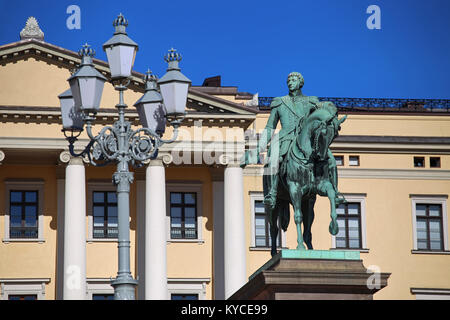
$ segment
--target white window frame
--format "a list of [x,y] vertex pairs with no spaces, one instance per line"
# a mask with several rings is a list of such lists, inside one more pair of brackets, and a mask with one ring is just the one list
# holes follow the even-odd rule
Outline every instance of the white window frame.
[[170,300],[172,294],[198,294],[198,300],[206,300],[206,285],[212,280],[209,278],[168,278],[168,299]]
[[[250,191],[249,196],[250,194],[250,199],[251,221],[251,245],[250,249],[253,250],[260,250],[262,251],[271,250],[271,247],[257,247],[256,244],[255,237],[256,233],[255,226],[255,201],[263,201],[264,197],[263,192],[258,192]],[[281,229],[281,235],[280,244],[281,248],[285,248],[286,244],[286,233],[285,231]]]
[[8,300],[9,295],[37,295],[37,300],[45,300],[45,290],[46,284],[50,282],[50,278],[31,278],[25,279],[0,279],[1,293],[1,300]]
[[[2,241],[5,243],[14,242],[33,242],[44,243],[45,241],[43,234],[44,234],[44,180],[40,179],[32,180],[21,180],[9,179],[4,181],[5,187],[5,199],[4,232],[4,237]],[[34,190],[38,191],[38,238],[10,238],[10,190]]]
[[361,242],[362,248],[336,248],[336,236],[332,235],[331,244],[331,248],[333,249],[347,251],[345,250],[352,251],[369,252],[367,241],[366,232],[366,200],[367,194],[343,194],[343,195],[347,202],[358,203],[360,204],[361,214],[360,212],[361,222]]
[[111,284],[111,279],[109,278],[88,278],[86,281],[86,299],[88,300],[92,300],[94,294],[114,294],[114,289]]
[[[204,243],[203,234],[203,192],[202,190],[203,186],[201,182],[166,182],[166,218],[167,236],[168,242],[189,242]],[[197,239],[171,239],[170,210],[170,192],[195,192],[197,195],[196,199],[197,203]]]
[[[447,195],[410,195],[411,201],[411,205],[413,233],[413,252],[422,253],[431,253],[444,252],[449,250],[448,243],[448,235],[447,204]],[[444,245],[443,251],[429,250],[419,250],[417,242],[417,229],[416,210],[416,206],[418,203],[435,204],[440,204],[442,208],[443,239]]]
[[116,187],[109,181],[88,181],[87,194],[87,205],[88,225],[88,229],[87,242],[117,242],[117,238],[94,238],[93,235],[93,197],[92,195],[94,191],[108,191],[108,192],[112,191],[116,192],[117,191]]

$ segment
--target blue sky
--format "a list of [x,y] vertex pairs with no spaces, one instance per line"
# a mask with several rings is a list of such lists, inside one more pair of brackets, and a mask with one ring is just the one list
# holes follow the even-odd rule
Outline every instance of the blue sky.
[[[290,71],[300,71],[305,79],[304,93],[308,95],[335,97],[424,98],[450,99],[450,0],[444,0],[307,0],[248,1],[244,0],[211,1],[100,1],[96,0],[26,1],[20,0],[8,1],[0,0],[0,44],[18,41],[20,32],[29,16],[35,16],[45,34],[45,41],[75,51],[87,41],[97,52],[97,58],[107,60],[101,45],[111,37],[114,30],[112,22],[121,11],[129,21],[128,34],[140,46],[133,69],[144,73],[148,67],[161,77],[165,72],[166,64],[161,58],[172,46],[182,53],[181,71],[191,79],[194,85],[201,85],[206,77],[221,75],[223,86],[238,86],[239,91],[257,93],[261,96],[279,96],[287,93],[286,78]],[[368,5],[378,5],[381,10],[381,30],[369,30],[365,24],[369,16],[366,12]],[[66,12],[68,5],[78,5],[81,11],[81,29],[67,29],[66,21],[70,15]]]

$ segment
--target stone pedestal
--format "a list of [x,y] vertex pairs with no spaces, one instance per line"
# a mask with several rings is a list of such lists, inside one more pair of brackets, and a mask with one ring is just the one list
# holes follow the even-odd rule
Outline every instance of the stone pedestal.
[[360,257],[359,252],[310,250],[306,251],[290,250],[282,250],[252,275],[247,283],[231,296],[229,300],[371,300],[374,293],[385,287],[390,273],[375,273],[365,268]]

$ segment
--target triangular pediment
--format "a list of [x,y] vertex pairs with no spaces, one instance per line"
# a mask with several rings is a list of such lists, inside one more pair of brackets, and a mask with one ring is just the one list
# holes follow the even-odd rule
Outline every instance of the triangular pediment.
[[[61,78],[62,85],[67,86],[64,82],[63,78],[70,76],[70,72],[77,68],[80,62],[80,58],[76,52],[36,39],[25,39],[20,41],[0,46],[0,65],[5,66],[32,58],[37,61],[46,63],[47,65],[67,70]],[[222,116],[225,119],[231,119],[249,121],[254,120],[256,115],[257,111],[239,104],[212,95],[201,91],[194,88],[190,88],[188,96],[187,109],[188,117],[199,118],[218,118]],[[144,93],[144,74],[133,71],[129,88],[138,95]],[[109,67],[106,61],[93,58],[95,68],[106,77],[109,79],[110,75]],[[53,99],[51,103],[44,105],[37,105],[27,104],[22,107],[36,107],[43,108],[47,106],[53,108],[58,107],[58,101]],[[19,79],[23,77],[27,77],[27,74],[19,75],[16,74],[14,78]],[[0,100],[0,107],[5,107],[9,105]],[[51,75],[43,74],[41,76],[43,81]],[[63,91],[64,87],[61,92],[54,92],[55,98]],[[108,104],[112,110],[115,104]],[[134,102],[128,101],[130,107]],[[11,104],[17,107],[19,104]],[[20,82],[16,84],[20,87]]]

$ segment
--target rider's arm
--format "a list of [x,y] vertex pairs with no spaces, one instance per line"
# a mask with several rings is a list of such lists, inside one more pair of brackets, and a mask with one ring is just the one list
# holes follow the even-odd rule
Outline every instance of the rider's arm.
[[273,133],[275,130],[277,126],[279,119],[278,108],[281,104],[282,103],[281,98],[277,97],[278,98],[274,98],[271,104],[271,112],[264,130],[263,131],[260,139],[258,145],[258,149],[257,147],[258,153],[259,153],[265,150],[269,142],[271,141]]

